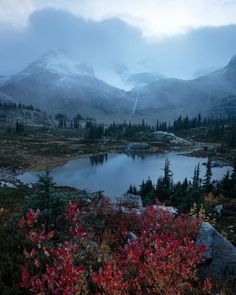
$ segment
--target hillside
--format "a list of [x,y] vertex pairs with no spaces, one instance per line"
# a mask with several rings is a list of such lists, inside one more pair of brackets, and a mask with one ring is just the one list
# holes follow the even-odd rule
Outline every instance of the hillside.
[[[236,85],[236,56],[234,56],[224,68],[207,75],[191,80],[185,80],[169,78],[163,78],[153,75],[140,73],[135,75],[133,79],[138,81],[139,86],[137,86],[130,91],[125,91],[109,85],[96,77],[92,67],[83,63],[78,64],[57,51],[51,51],[29,65],[22,71],[12,77],[0,79],[0,100],[5,100],[17,102],[17,103],[32,104],[49,113],[64,113],[70,116],[80,113],[84,117],[92,117],[99,121],[107,122],[128,120],[135,121],[139,121],[143,119],[150,123],[154,123],[158,120],[167,120],[171,121],[179,115],[183,115],[194,116],[201,112],[203,116],[235,115],[235,108],[230,107],[235,105]],[[156,77],[155,81],[152,80]]]
[[10,78],[0,89],[0,93],[6,95],[15,101],[27,104],[32,104],[40,108],[45,111],[55,113],[60,112],[72,115],[79,113],[85,117],[88,116],[102,120],[115,114],[125,114],[129,113],[132,106],[127,97],[126,92],[109,85],[98,79],[94,75],[93,70],[90,66],[83,64],[77,64],[70,60],[60,53],[52,51],[48,53],[28,66],[21,72]]
[[221,108],[224,108],[224,98],[231,95],[231,103],[235,103],[233,98],[236,93],[236,56],[234,56],[228,64],[227,66],[220,70],[193,80],[169,79],[163,79],[152,82],[141,88],[132,90],[130,94],[139,96],[136,107],[136,113],[140,113],[146,116],[157,116],[157,112],[163,119],[173,119],[173,115],[181,115],[181,114],[193,116],[200,112],[206,116],[212,115],[212,110],[217,107],[218,104],[221,104]]
[[16,124],[16,122],[23,122],[25,125],[30,126],[41,126],[54,127],[56,126],[56,122],[53,116],[47,114],[31,106],[23,105],[18,105],[11,103],[0,103],[0,123],[5,123]]

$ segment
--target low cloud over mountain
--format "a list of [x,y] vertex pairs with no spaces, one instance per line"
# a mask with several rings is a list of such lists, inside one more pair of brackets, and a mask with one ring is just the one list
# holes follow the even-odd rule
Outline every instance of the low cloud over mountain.
[[[28,104],[32,104],[46,111],[53,113],[64,113],[69,115],[82,114],[84,117],[89,116],[93,117],[100,121],[112,122],[114,120],[119,121],[128,120],[139,121],[143,119],[153,123],[158,119],[165,120],[172,120],[178,115],[185,115],[194,116],[201,112],[204,116],[219,115],[235,115],[236,79],[236,56],[234,56],[226,66],[219,70],[196,79],[188,80],[161,77],[158,75],[147,75],[147,73],[142,73],[130,76],[138,80],[138,85],[130,91],[125,91],[108,84],[98,78],[92,67],[84,63],[78,63],[57,51],[50,51],[30,64],[23,70],[9,78],[3,77],[0,86],[0,99]],[[126,68],[122,68],[127,72]]]
[[16,73],[49,49],[59,49],[79,63],[87,63],[93,66],[96,74],[103,80],[120,87],[126,87],[114,69],[120,64],[125,65],[132,73],[145,72],[158,72],[168,77],[185,78],[191,78],[193,74],[200,70],[222,67],[236,51],[236,26],[207,27],[195,30],[190,29],[188,33],[160,39],[148,39],[143,37],[142,32],[122,20],[115,18],[97,21],[86,20],[61,10],[47,9],[34,11],[30,17],[28,26],[24,29],[18,30],[1,25],[0,34],[0,62],[1,66],[0,74],[5,75]]

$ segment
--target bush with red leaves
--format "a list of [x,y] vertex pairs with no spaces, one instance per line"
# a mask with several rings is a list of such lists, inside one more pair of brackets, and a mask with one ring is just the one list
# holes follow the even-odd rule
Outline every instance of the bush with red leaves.
[[[112,258],[107,260],[97,276],[97,273],[93,277],[94,282],[100,287],[100,294],[164,294],[168,295],[177,294],[183,294],[191,289],[193,285],[198,279],[196,270],[196,266],[202,262],[201,254],[205,249],[196,247],[192,239],[194,235],[196,236],[200,224],[199,220],[185,215],[182,215],[176,219],[167,212],[163,211],[158,211],[152,207],[148,207],[143,214],[143,227],[140,235],[138,239],[127,244],[122,251],[115,253]],[[189,227],[187,231],[183,230],[191,219],[190,225],[194,225],[191,232]]]
[[[71,239],[57,243],[57,233],[52,230],[46,233],[45,226],[38,223],[38,218],[41,212],[31,210],[19,220],[19,225],[28,240],[28,248],[25,252],[26,263],[23,267],[22,274],[22,281],[19,285],[33,294],[54,294],[61,295],[84,294],[117,295],[122,294],[161,294],[165,295],[182,294],[192,290],[197,286],[203,294],[209,293],[212,287],[210,278],[200,287],[196,266],[202,262],[201,253],[205,250],[201,247],[197,247],[194,242],[196,238],[201,224],[198,219],[187,215],[181,215],[176,218],[166,211],[158,210],[152,206],[147,207],[141,215],[129,210],[125,211],[120,208],[113,209],[110,205],[96,212],[98,218],[103,220],[108,227],[113,240],[115,235],[114,228],[118,226],[117,231],[122,239],[119,246],[116,238],[116,247],[106,252],[94,249],[104,257],[97,255],[96,260],[89,261],[90,265],[79,264],[76,258],[89,248],[90,243],[98,239],[97,235],[101,236],[101,232],[93,231],[81,225],[82,214],[75,203],[70,203],[64,217],[69,224],[67,237]],[[138,238],[131,241],[127,239],[127,232],[132,229]],[[84,239],[86,247],[81,246]]]

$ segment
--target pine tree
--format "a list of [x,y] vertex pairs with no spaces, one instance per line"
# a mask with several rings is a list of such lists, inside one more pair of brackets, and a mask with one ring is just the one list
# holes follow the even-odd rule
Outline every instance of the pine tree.
[[228,170],[227,172],[223,179],[222,180],[222,187],[223,191],[224,191],[228,192],[231,188],[231,183],[230,174]]
[[236,197],[236,157],[235,157],[233,165],[233,171],[231,177],[231,191],[232,191],[231,195],[232,197]]
[[236,126],[233,125],[231,129],[230,139],[229,143],[230,147],[235,147],[236,145],[236,133],[235,128]]
[[50,171],[51,170],[47,169],[44,174],[39,177],[39,181],[38,182],[39,184],[42,188],[41,192],[42,196],[43,206],[45,213],[45,231],[47,232],[49,228],[48,229],[49,223],[50,214],[51,202],[51,197],[52,189],[55,184],[53,181],[53,177],[50,175]]
[[201,116],[201,112],[200,114],[199,112],[197,122],[198,127],[200,127],[202,122]]
[[156,187],[156,191],[158,199],[163,200],[169,199],[173,189],[173,174],[170,169],[170,161],[168,160],[165,161],[164,172],[164,177],[162,177],[158,178]]
[[130,185],[128,190],[127,193],[129,194],[133,194],[133,187],[134,186]]
[[168,160],[165,161],[164,172],[164,176],[163,180],[164,186],[167,192],[170,192],[172,188],[172,184],[173,182],[172,178],[173,174],[170,169],[170,161]]
[[198,164],[195,168],[194,170],[193,183],[193,189],[198,190],[200,187],[200,165],[198,162]]
[[203,184],[204,192],[206,193],[210,193],[212,190],[212,179],[211,162],[211,158],[209,157],[207,162],[206,169],[206,173],[204,177]]

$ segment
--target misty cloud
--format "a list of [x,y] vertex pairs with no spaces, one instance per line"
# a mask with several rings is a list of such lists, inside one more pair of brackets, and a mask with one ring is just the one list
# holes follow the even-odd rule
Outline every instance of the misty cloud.
[[220,67],[226,64],[233,55],[236,54],[236,25],[216,27],[208,27],[196,30],[192,30],[187,33],[159,40],[149,40],[144,38],[142,32],[136,28],[119,19],[115,18],[108,19],[101,21],[96,21],[86,20],[61,10],[49,9],[45,9],[33,12],[29,19],[29,24],[25,30],[17,30],[6,26],[1,26],[0,33],[0,74],[11,74],[21,70],[30,62],[44,54],[47,50],[54,49],[58,49],[79,62],[85,62],[94,66],[97,73],[107,72],[107,76],[111,75],[110,72],[112,66],[115,72],[116,67],[124,66],[130,69],[134,72],[141,71],[156,71],[168,76],[188,78],[192,76],[196,71]]
[[17,28],[27,26],[29,14],[40,9],[49,8],[59,9],[67,11],[76,16],[95,21],[99,21],[110,18],[119,18],[128,23],[139,28],[146,37],[155,37],[159,38],[173,35],[181,33],[185,33],[190,30],[208,26],[220,26],[232,24],[236,24],[236,4],[235,0],[192,0],[190,1],[182,0],[100,0],[27,0],[0,0],[0,22],[5,22]]
[[141,50],[146,44],[142,37],[141,32],[118,19],[111,19],[99,22],[87,21],[81,18],[76,17],[64,11],[47,9],[35,12],[30,16],[28,29],[24,31],[19,31],[7,28],[0,31],[0,57],[1,71],[4,73],[11,73],[21,69],[29,62],[38,57],[46,51],[50,49],[59,49],[68,55],[80,61],[84,61],[93,64],[112,64],[124,62],[137,58]]

